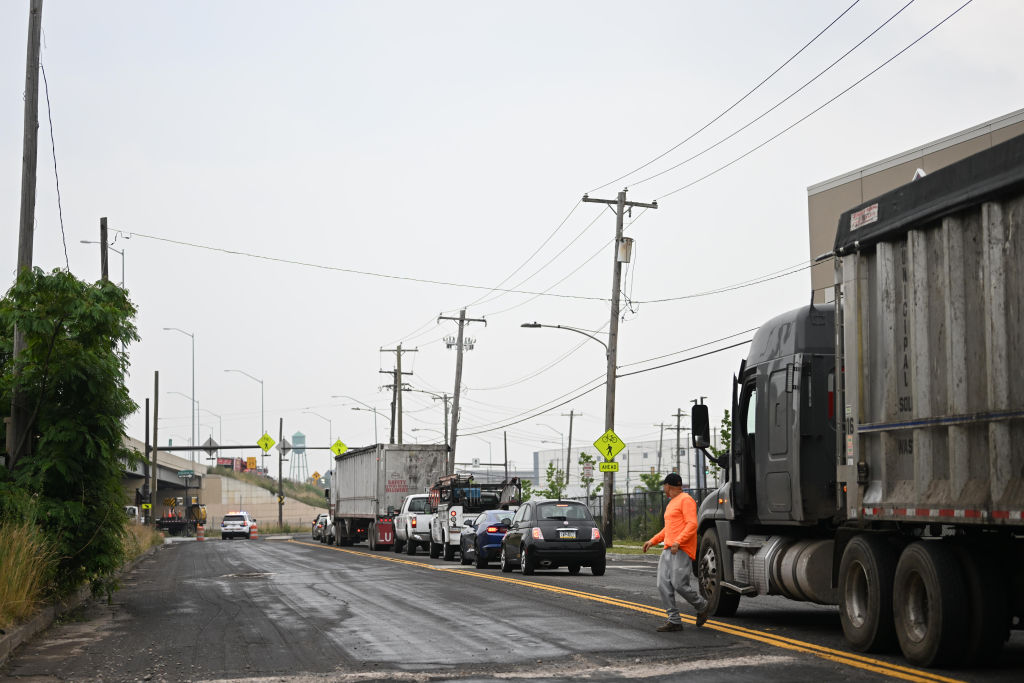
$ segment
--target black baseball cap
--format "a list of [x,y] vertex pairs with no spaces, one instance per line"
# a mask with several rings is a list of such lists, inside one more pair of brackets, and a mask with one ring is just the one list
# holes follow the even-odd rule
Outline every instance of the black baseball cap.
[[682,487],[682,481],[681,477],[678,473],[672,472],[665,476],[660,485],[666,485],[666,484],[671,486]]

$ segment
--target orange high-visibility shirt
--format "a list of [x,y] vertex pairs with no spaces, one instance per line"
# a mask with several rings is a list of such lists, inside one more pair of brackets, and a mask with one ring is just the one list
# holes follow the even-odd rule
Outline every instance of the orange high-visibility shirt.
[[666,547],[678,542],[679,546],[691,559],[695,559],[697,547],[697,514],[696,503],[690,495],[683,492],[670,500],[664,512],[665,527],[649,540],[652,546],[664,541]]

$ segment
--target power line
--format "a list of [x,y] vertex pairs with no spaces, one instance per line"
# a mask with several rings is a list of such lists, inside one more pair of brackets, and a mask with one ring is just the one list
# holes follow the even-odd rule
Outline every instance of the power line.
[[927,31],[884,62],[843,90],[807,114],[777,133],[746,152],[723,165],[693,181],[664,194],[656,199],[661,200],[691,187],[717,174],[765,146],[783,135],[827,106],[841,97],[886,66],[911,48],[941,26],[971,3],[974,0],[968,0]]
[[798,94],[838,64],[892,21],[916,0],[909,0],[907,3],[880,25],[841,56],[795,90],[753,119],[723,138],[688,158],[676,164],[642,179],[631,183],[634,187],[677,169],[721,145],[759,121]]
[[778,67],[740,98],[694,132],[678,143],[649,161],[621,176],[589,191],[593,193],[619,182],[658,161],[677,149],[695,137],[722,118],[756,91],[804,51],[852,9],[861,0],[856,0],[795,53],[787,59]]
[[47,111],[54,168],[55,180],[59,220],[61,229],[63,246],[65,255],[67,269],[70,273],[70,267],[67,249],[66,235],[63,222],[61,197],[53,128],[50,100],[48,89],[48,83],[45,72],[45,67],[40,59],[40,67],[43,78],[45,96],[47,105]]

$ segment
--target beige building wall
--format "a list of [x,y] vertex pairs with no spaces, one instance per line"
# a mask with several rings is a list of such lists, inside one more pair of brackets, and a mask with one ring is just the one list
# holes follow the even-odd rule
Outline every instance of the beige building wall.
[[[993,120],[812,186],[808,188],[809,255],[812,260],[832,251],[839,218],[842,213],[866,201],[912,181],[917,168],[929,173],[1024,133],[1024,108]],[[811,269],[812,284],[815,302],[832,301],[833,270],[828,265]]]
[[[204,477],[204,501],[207,507],[208,527],[218,528],[224,515],[233,511],[244,510],[257,520],[259,526],[276,525],[278,520],[278,505],[276,495],[260,487],[228,477],[212,474]],[[283,521],[287,524],[297,525],[310,524],[317,514],[327,511],[326,502],[323,508],[317,508],[286,497],[283,512]]]

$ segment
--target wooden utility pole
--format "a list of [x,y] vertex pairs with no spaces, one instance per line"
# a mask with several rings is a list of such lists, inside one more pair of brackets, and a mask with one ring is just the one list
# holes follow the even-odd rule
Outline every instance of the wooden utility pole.
[[569,417],[568,444],[567,442],[565,485],[568,490],[569,482],[572,447],[573,421],[574,416],[582,416],[582,413],[576,413],[571,409],[569,414],[562,414],[563,417]]
[[[681,447],[681,433],[688,428],[682,426],[681,422],[681,418],[689,415],[680,409],[673,415],[676,419],[676,427],[666,427],[676,432],[676,471],[681,477],[684,472],[681,461],[682,448]],[[692,487],[688,471],[687,473],[686,483]]]
[[653,426],[659,426],[660,428],[659,443],[657,455],[657,471],[660,476],[661,473],[662,460],[663,448],[663,442],[664,432],[665,426],[663,422]]
[[278,508],[279,512],[278,517],[279,529],[283,529],[283,507],[284,503],[283,488],[283,463],[285,451],[284,447],[283,424],[283,416],[279,420],[279,437],[278,444],[279,454],[278,499]]
[[503,432],[504,446],[504,473],[505,471],[504,481],[507,483],[509,479],[508,464],[508,456],[507,435],[507,431]]
[[[599,203],[615,206],[616,222],[610,316],[606,385],[605,430],[614,430],[616,373],[617,369],[617,343],[621,290],[621,280],[622,262],[629,262],[629,252],[632,241],[623,238],[625,211],[634,207],[658,209],[657,202],[645,203],[626,201],[627,189],[619,192],[615,200],[590,198],[585,193],[582,202]],[[605,472],[602,517],[604,539],[608,547],[613,547],[614,511],[614,472]]]
[[[158,477],[158,446],[159,442],[158,438],[159,414],[159,371],[154,371],[153,419],[152,426],[152,457],[150,463],[150,468],[152,485],[150,502],[154,502],[159,488]],[[153,513],[152,507],[150,512]]]
[[[142,492],[142,504],[150,503],[150,451],[149,428],[150,406],[150,399],[146,397],[145,402],[144,437],[144,460],[143,464],[144,478],[144,482]],[[150,514],[143,514],[143,520],[145,524],[151,524]]]
[[[381,370],[382,373],[394,372],[392,427],[392,434],[391,443],[403,444],[403,389],[402,376],[414,374],[410,372],[402,372],[402,357],[403,353],[419,351],[416,349],[402,349],[400,342],[395,349],[380,349],[381,352],[396,352],[396,368],[392,371]],[[397,443],[394,439],[397,431]]]
[[466,318],[466,309],[461,309],[458,318],[439,316],[437,321],[446,320],[458,322],[458,329],[457,340],[446,336],[445,341],[448,348],[455,346],[457,353],[455,383],[453,395],[448,461],[448,466],[446,474],[454,473],[457,436],[457,428],[459,417],[459,405],[463,363],[463,354],[464,346],[468,343],[471,349],[476,340],[466,340],[464,334],[464,326],[470,322],[481,322],[486,325],[486,319],[472,319]]
[[[42,0],[31,0],[30,5],[26,63],[24,120],[23,127],[23,156],[17,275],[32,268],[36,188],[39,78]],[[20,357],[27,348],[24,332],[15,324],[13,346],[14,376],[11,411],[7,429],[7,467],[12,470],[20,458],[28,454],[30,450],[31,423],[24,393],[20,388],[20,380],[22,361]]]
[[101,217],[100,222],[100,228],[101,280],[105,282],[108,281],[108,230],[106,217]]
[[449,402],[451,398],[447,393],[443,393],[441,397],[433,396],[432,400],[443,400],[444,404],[444,442],[447,446],[449,442]]

